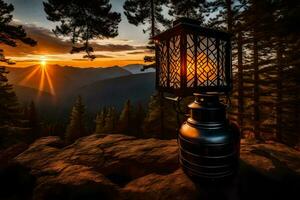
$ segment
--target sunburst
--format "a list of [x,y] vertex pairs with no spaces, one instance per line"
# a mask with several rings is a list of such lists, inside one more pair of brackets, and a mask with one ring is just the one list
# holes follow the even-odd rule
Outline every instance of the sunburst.
[[51,77],[51,73],[49,73],[50,68],[48,67],[47,63],[47,59],[44,57],[43,56],[40,60],[40,64],[35,67],[24,79],[20,81],[20,84],[25,84],[36,75],[40,76],[39,79],[39,83],[38,87],[39,91],[38,93],[38,97],[40,97],[42,92],[46,90],[46,85],[48,85],[51,94],[54,95],[56,94],[53,86],[53,82]]
[[47,62],[45,58],[43,57],[40,61],[40,66],[42,70],[46,70],[47,66]]

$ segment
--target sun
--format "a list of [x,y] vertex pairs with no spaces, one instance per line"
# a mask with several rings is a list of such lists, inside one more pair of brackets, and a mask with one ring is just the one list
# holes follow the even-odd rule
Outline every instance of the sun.
[[44,60],[40,60],[40,65],[42,69],[46,69],[47,65],[47,64],[46,60],[42,59]]

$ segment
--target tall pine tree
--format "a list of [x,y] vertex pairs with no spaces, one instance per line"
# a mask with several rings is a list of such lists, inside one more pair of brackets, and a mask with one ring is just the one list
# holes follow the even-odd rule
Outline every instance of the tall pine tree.
[[[169,102],[168,100],[161,98],[157,94],[156,96],[154,95],[153,97],[152,95],[148,105],[148,110],[143,125],[143,133],[145,137],[154,137],[163,139],[172,138],[176,138],[177,134],[177,128],[179,128],[178,125],[176,117],[176,113],[173,106],[172,107],[172,102]],[[162,104],[161,101],[163,101],[163,105],[165,105],[163,107],[159,106]],[[164,115],[160,115],[163,111]]]
[[139,103],[136,108],[135,111],[133,119],[134,117],[134,125],[135,123],[134,130],[135,128],[134,132],[136,137],[143,137],[143,129],[142,131],[143,124],[146,114],[142,104],[140,103]]
[[127,100],[120,115],[120,117],[118,123],[118,132],[122,134],[133,135],[134,126],[133,121],[133,109],[130,100]]
[[85,106],[83,105],[81,96],[78,96],[76,100],[75,104],[72,109],[70,117],[70,121],[67,127],[66,133],[65,136],[66,141],[68,144],[72,143],[77,139],[86,135],[86,129],[84,119],[85,110]]
[[0,69],[0,126],[9,125],[14,125],[18,123],[21,117],[20,112],[19,103],[18,105],[17,97],[14,91],[13,92],[13,87],[10,83],[9,85],[7,77],[8,72],[4,66],[1,66]]
[[104,108],[101,112],[97,113],[95,121],[96,126],[95,131],[94,133],[97,134],[102,134],[104,129],[105,123],[105,118],[106,114]]
[[30,137],[32,142],[33,141],[39,137],[41,136],[41,130],[40,123],[38,118],[38,114],[36,108],[36,107],[33,101],[32,100],[28,107],[27,115],[28,123],[28,128],[30,128],[30,132],[29,139]]
[[105,123],[103,128],[103,132],[108,133],[106,134],[110,134],[115,133],[118,120],[117,114],[115,109],[114,107],[110,107],[107,112],[106,116],[105,117]]

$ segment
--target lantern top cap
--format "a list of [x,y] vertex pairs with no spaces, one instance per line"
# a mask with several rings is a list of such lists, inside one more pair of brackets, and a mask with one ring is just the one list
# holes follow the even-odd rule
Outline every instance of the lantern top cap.
[[201,26],[201,22],[197,20],[189,18],[179,18],[173,22],[173,27],[169,29],[168,29],[161,33],[151,38],[155,40],[168,39],[170,36],[179,34],[181,32],[197,33],[204,36],[218,38],[225,40],[230,40],[231,34],[227,32],[209,28],[203,27]]

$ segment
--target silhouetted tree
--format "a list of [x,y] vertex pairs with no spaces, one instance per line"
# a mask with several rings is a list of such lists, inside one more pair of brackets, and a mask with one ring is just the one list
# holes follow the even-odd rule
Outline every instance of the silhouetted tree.
[[[161,96],[155,95],[157,96],[152,96],[149,102],[148,107],[148,111],[143,124],[143,132],[145,137],[155,137],[164,139],[169,138],[176,138],[177,134],[176,134],[178,126],[176,117],[176,113],[173,106],[171,102],[170,102],[165,99],[159,97]],[[163,104],[165,106],[159,106],[163,103],[160,101],[164,101]],[[163,111],[164,115],[160,115]]]
[[195,19],[203,23],[206,12],[206,8],[204,4],[205,2],[205,0],[170,0],[169,9],[170,7],[169,14],[172,16],[176,18],[185,17]]
[[164,17],[162,12],[163,10],[162,6],[167,3],[165,2],[167,1],[159,0],[126,0],[123,7],[125,11],[124,12],[129,22],[130,23],[136,26],[148,24],[149,28],[143,32],[150,31],[150,37],[152,37],[156,34],[160,32],[160,25],[165,26],[169,24],[169,21]]
[[65,138],[67,143],[72,143],[77,139],[86,135],[86,132],[84,120],[85,106],[83,105],[81,96],[78,96],[76,100],[75,104],[72,109],[70,118],[70,122],[68,126],[67,127]]
[[116,111],[114,107],[110,107],[107,111],[105,118],[105,123],[103,128],[103,132],[104,132],[108,134],[114,133],[115,132],[118,119]]
[[130,135],[133,135],[133,111],[130,100],[127,100],[120,115],[120,117],[118,122],[118,126],[117,128],[119,133]]
[[103,133],[103,131],[105,123],[105,116],[106,114],[103,109],[101,112],[96,115],[95,124],[96,122],[95,134],[99,134]]
[[[13,5],[5,3],[3,0],[0,0],[0,44],[2,45],[6,45],[10,46],[15,47],[17,46],[17,42],[19,41],[23,43],[27,44],[31,46],[35,46],[36,45],[36,41],[32,40],[31,38],[27,37],[26,33],[22,26],[18,25],[11,24],[13,17],[12,13],[14,9]],[[14,64],[13,62],[6,58],[5,57],[3,53],[3,49],[0,48],[0,62],[5,62],[9,64]]]
[[93,48],[90,44],[90,40],[107,38],[116,37],[118,34],[118,25],[121,20],[121,17],[119,13],[111,11],[112,7],[108,0],[48,0],[47,2],[43,2],[45,11],[47,15],[47,19],[54,22],[60,22],[53,31],[58,36],[65,36],[70,37],[73,45],[71,53],[77,53],[83,51],[86,53],[85,58],[93,59],[96,57],[92,54]]
[[20,113],[20,109],[15,92],[13,91],[13,87],[10,83],[9,85],[6,75],[7,74],[9,73],[4,66],[1,66],[0,69],[0,126],[7,125],[12,125],[18,123],[21,117]]
[[24,142],[28,141],[27,132],[28,134],[28,129],[24,125],[24,121],[20,107],[15,93],[12,85],[8,83],[8,80],[6,75],[8,72],[4,66],[0,66],[0,149],[5,148],[13,144],[20,142]]
[[137,107],[134,114],[133,120],[135,125],[134,127],[135,131],[134,129],[135,136],[139,137],[143,136],[143,128],[142,130],[144,120],[146,115],[145,111],[142,104],[140,102],[137,106]]
[[40,123],[38,117],[38,116],[35,105],[33,101],[32,100],[28,107],[27,117],[28,121],[28,128],[30,128],[30,132],[29,139],[30,137],[32,142],[33,141],[39,137],[41,136],[40,130],[41,131]]

